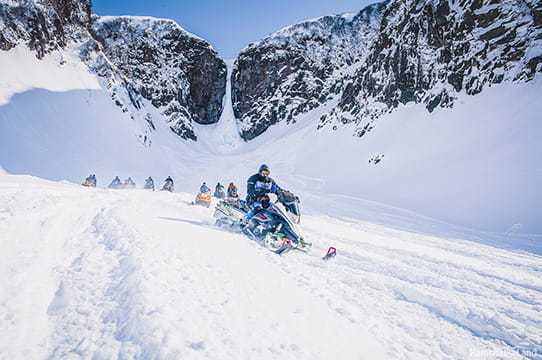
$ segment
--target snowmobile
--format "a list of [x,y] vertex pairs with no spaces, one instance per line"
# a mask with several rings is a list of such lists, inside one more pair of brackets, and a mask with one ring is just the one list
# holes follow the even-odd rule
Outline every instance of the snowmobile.
[[173,181],[169,181],[167,179],[163,186],[161,190],[162,191],[166,191],[173,192],[174,190],[174,186]]
[[88,177],[87,177],[83,183],[81,184],[82,186],[91,187],[96,187],[96,178],[92,175]]
[[206,206],[207,208],[210,207],[211,201],[211,196],[209,192],[200,192],[196,197],[194,204],[199,205]]
[[144,190],[145,189],[154,191],[155,189],[154,185],[154,181],[149,176],[149,178],[145,180]]
[[133,189],[137,186],[136,185],[131,178],[127,178],[122,186],[123,189]]
[[213,195],[215,197],[220,199],[224,199],[225,197],[225,192],[223,187],[217,187]]
[[[232,206],[224,201],[222,201],[216,206],[214,215],[217,226],[244,233],[246,235],[268,249],[278,254],[282,254],[293,249],[304,251],[310,251],[312,244],[303,240],[291,219],[285,213],[276,203],[270,203],[268,208],[262,210],[256,214],[246,223],[243,222],[249,209]],[[282,203],[287,212],[289,203],[283,204],[281,200],[289,197],[280,194],[280,191],[277,196],[277,201]]]
[[120,189],[122,188],[122,184],[119,178],[117,176],[116,178],[112,180],[112,181],[108,186],[108,188],[113,189]]
[[231,182],[228,188],[227,195],[225,199],[225,202],[230,205],[237,207],[243,208],[244,206],[244,200],[242,204],[240,201],[239,195],[237,191],[237,187],[234,186]]

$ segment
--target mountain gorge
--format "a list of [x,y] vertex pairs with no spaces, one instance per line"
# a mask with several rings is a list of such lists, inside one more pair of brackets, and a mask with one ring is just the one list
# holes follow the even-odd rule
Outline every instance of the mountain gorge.
[[[290,26],[246,47],[238,56],[234,64],[231,95],[240,135],[244,140],[252,140],[278,122],[295,123],[300,116],[325,104],[332,109],[320,117],[317,127],[330,126],[335,129],[341,124],[354,124],[356,134],[361,136],[374,127],[378,117],[408,102],[423,103],[429,112],[438,107],[452,107],[458,93],[477,94],[485,87],[505,81],[529,81],[542,71],[542,7],[537,0],[508,1],[482,0],[389,0],[366,7],[355,15],[326,16]],[[206,41],[188,33],[172,20],[137,17],[101,17],[91,14],[91,3],[86,0],[59,0],[21,1],[3,0],[0,4],[0,49],[7,50],[24,43],[41,58],[51,51],[74,44],[80,47],[80,56],[110,92],[113,101],[134,119],[139,119],[146,129],[139,139],[148,147],[156,121],[164,121],[172,131],[183,139],[197,140],[193,124],[213,124],[219,120],[226,90],[226,64]],[[142,108],[145,101],[158,110],[163,119],[156,119]]]

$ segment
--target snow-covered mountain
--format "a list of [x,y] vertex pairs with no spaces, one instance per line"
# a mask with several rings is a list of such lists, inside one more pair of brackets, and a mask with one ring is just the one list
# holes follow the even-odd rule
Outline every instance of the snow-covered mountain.
[[374,120],[384,113],[392,111],[401,104],[422,103],[432,112],[437,106],[452,107],[460,92],[473,95],[492,85],[510,81],[530,81],[542,71],[542,27],[540,2],[535,0],[508,1],[454,0],[390,0],[370,6],[351,16],[327,16],[288,27],[244,49],[239,55],[233,75],[233,104],[236,117],[242,122],[242,138],[253,139],[278,121],[295,122],[300,115],[325,104],[336,104],[330,113],[322,116],[318,126],[355,123],[357,135],[361,136],[374,126]]
[[[173,21],[153,18],[123,17],[104,17],[93,20],[91,31],[94,40],[85,44],[82,56],[91,69],[105,80],[107,87],[112,89],[114,99],[124,110],[134,114],[141,113],[144,100],[160,111],[173,132],[182,138],[196,140],[193,123],[210,124],[217,122],[222,111],[222,100],[225,94],[226,78],[226,65],[206,41],[187,32]],[[154,130],[154,122],[164,119],[152,119],[150,114],[144,114],[150,131]],[[123,94],[128,94],[127,98],[123,98]]]
[[[99,76],[102,87],[108,89],[115,104],[141,124],[140,141],[148,147],[152,142],[150,134],[156,129],[155,121],[166,122],[173,132],[184,139],[197,140],[193,128],[194,123],[207,124],[216,123],[222,111],[222,104],[226,83],[226,65],[206,41],[190,34],[173,21],[153,18],[129,17],[100,17],[91,15],[90,1],[84,0],[64,0],[22,1],[1,0],[0,5],[0,49],[9,50],[19,45],[25,46],[35,52],[37,57],[41,58],[55,50],[74,48],[93,73]],[[152,113],[144,109],[146,102],[159,111],[160,117],[155,120]]]

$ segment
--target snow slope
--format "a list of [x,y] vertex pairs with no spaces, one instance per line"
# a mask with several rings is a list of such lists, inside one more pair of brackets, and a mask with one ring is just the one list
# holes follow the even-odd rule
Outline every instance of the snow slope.
[[[11,359],[209,359],[498,359],[540,358],[542,350],[542,261],[539,255],[498,249],[455,238],[431,237],[351,219],[347,220],[319,215],[303,215],[301,233],[315,243],[311,254],[291,252],[281,258],[242,236],[213,228],[212,209],[189,205],[192,194],[82,188],[77,184],[48,181],[21,175],[0,175],[0,288],[0,358]],[[337,257],[327,263],[319,259],[331,244],[339,249]]]
[[0,51],[0,63],[2,67],[0,81],[0,106],[8,104],[12,96],[35,88],[39,88],[57,92],[82,89],[100,89],[97,77],[89,73],[87,66],[80,60],[76,53],[76,46],[73,45],[65,50],[58,50],[38,60],[34,53],[24,46],[19,46],[7,51]]

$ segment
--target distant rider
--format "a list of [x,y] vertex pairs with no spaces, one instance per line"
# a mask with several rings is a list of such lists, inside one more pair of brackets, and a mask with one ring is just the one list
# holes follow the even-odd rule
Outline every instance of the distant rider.
[[200,192],[206,194],[210,193],[211,191],[211,189],[207,186],[205,182],[204,181],[200,187]]
[[146,189],[150,189],[154,190],[155,189],[154,185],[154,181],[153,181],[152,177],[148,176],[150,177],[145,180],[145,187]]
[[164,186],[163,186],[162,190],[166,190],[172,192],[174,191],[174,182],[173,180],[169,175],[165,180]]
[[227,196],[230,198],[238,198],[239,196],[237,187],[235,186],[233,182],[231,182],[228,187],[227,192]]

